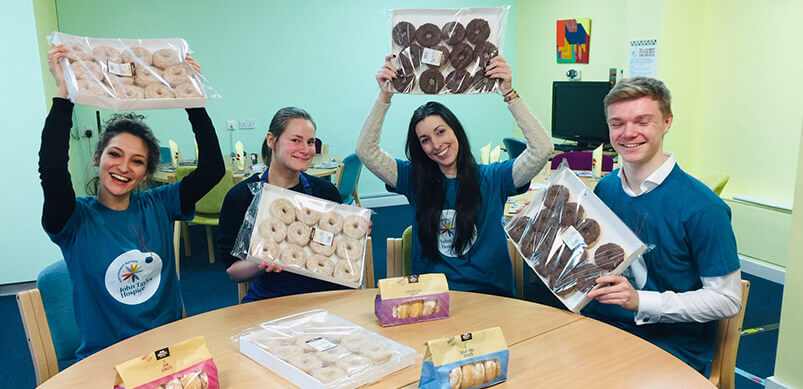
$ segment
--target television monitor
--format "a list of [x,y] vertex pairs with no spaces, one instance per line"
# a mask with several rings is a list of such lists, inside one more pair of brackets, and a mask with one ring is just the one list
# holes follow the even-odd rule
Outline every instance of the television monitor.
[[560,81],[554,81],[552,92],[552,136],[561,139],[576,141],[577,145],[570,148],[579,150],[593,148],[604,143],[609,148],[609,132],[604,112],[603,103],[604,98],[612,87],[608,82]]

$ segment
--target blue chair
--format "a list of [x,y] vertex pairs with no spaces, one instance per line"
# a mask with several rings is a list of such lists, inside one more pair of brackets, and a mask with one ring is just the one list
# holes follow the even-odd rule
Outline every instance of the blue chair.
[[515,138],[508,137],[503,139],[503,143],[506,149],[510,159],[514,159],[523,152],[526,148],[526,142],[522,140]]
[[361,206],[357,192],[357,186],[362,166],[362,163],[359,159],[356,154],[351,154],[344,159],[338,176],[336,185],[338,188],[344,204],[350,204],[354,203],[358,206]]
[[72,284],[64,261],[60,260],[43,269],[37,277],[37,288],[17,293],[17,301],[33,362],[38,386],[57,373],[73,364],[76,360],[75,352],[81,343],[81,334],[76,322],[73,301]]
[[171,152],[169,147],[160,147],[160,164],[167,164],[172,163],[172,157]]

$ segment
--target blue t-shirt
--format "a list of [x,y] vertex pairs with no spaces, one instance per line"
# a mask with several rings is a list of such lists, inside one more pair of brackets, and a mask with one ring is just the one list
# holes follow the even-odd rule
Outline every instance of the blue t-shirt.
[[[438,239],[438,249],[441,259],[433,260],[422,256],[422,249],[418,235],[418,221],[414,218],[412,228],[412,270],[413,274],[434,273],[445,273],[451,290],[477,292],[511,297],[515,296],[515,287],[512,267],[502,222],[504,207],[507,197],[525,191],[526,186],[520,191],[515,187],[512,176],[513,159],[507,161],[478,166],[478,178],[482,200],[476,224],[475,238],[466,253],[456,253],[451,249],[455,231],[454,225],[457,196],[459,188],[457,178],[444,178],[445,201],[441,211],[440,232]],[[411,175],[412,167],[410,161],[396,160],[398,175],[396,188],[387,187],[389,190],[406,196],[414,211],[416,207],[414,180]]]
[[[655,246],[644,257],[646,271],[629,268],[623,274],[637,290],[686,292],[702,288],[701,277],[724,276],[740,268],[729,208],[713,191],[675,165],[663,183],[649,192],[636,197],[625,194],[617,169],[599,181],[594,191],[607,206],[646,244]],[[635,325],[635,312],[626,310],[617,305],[602,304],[592,300],[582,313],[624,329],[649,341],[671,353],[700,372],[712,358],[717,322],[699,323],[662,323]]]
[[179,182],[147,191],[131,193],[129,208],[121,211],[110,209],[101,204],[96,197],[77,197],[75,210],[62,230],[56,234],[49,234],[51,240],[61,248],[72,282],[76,320],[82,334],[82,342],[76,352],[77,358],[82,359],[110,345],[149,329],[180,319],[182,314],[182,299],[176,271],[173,247],[173,228],[171,220],[192,220],[193,213],[182,214],[179,195]]

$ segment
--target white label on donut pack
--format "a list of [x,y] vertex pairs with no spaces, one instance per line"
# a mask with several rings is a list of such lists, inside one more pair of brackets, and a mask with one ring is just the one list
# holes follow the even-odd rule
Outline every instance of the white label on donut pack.
[[317,228],[312,228],[312,233],[311,231],[313,241],[325,246],[332,246],[334,235],[332,232],[327,231]]
[[318,351],[325,351],[335,347],[337,345],[322,337],[318,338],[314,338],[305,342]]
[[430,65],[436,66],[440,66],[442,59],[442,52],[439,50],[435,50],[427,48],[424,48],[422,53],[421,62]]
[[120,76],[125,76],[129,77],[133,76],[132,63],[115,63],[107,60],[106,64],[107,72]]
[[560,235],[560,237],[567,246],[572,250],[574,250],[578,247],[585,244],[585,241],[582,236],[573,226],[568,226]]

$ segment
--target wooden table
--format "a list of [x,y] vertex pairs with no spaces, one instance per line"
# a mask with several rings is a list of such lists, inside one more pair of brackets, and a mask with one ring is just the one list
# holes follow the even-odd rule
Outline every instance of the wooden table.
[[[151,175],[150,179],[157,182],[166,183],[171,183],[176,182],[176,175],[175,171],[170,172],[157,170]],[[310,167],[306,172],[307,174],[322,178],[331,176],[337,173],[338,168],[319,169]],[[317,154],[313,158],[311,164],[315,164],[323,162],[335,162],[342,163],[342,157],[329,155]],[[235,184],[243,180],[251,175],[250,169],[245,171],[235,172],[233,175],[234,182]]]
[[420,355],[415,364],[385,377],[370,388],[415,387],[420,376],[425,341],[497,326],[501,327],[510,349],[511,358],[508,381],[496,387],[655,387],[712,388],[711,383],[687,365],[659,348],[628,333],[588,318],[526,301],[464,292],[451,292],[451,317],[447,319],[399,326],[382,328],[372,310],[376,289],[327,292],[290,296],[237,305],[190,317],[140,334],[105,349],[79,362],[46,381],[41,388],[89,387],[94,388],[112,388],[115,365],[174,343],[200,335],[204,336],[217,367],[222,388],[251,388],[256,387],[289,388],[293,385],[240,353],[231,342],[230,337],[241,330],[265,321],[316,308],[323,308],[358,325],[416,349]]

